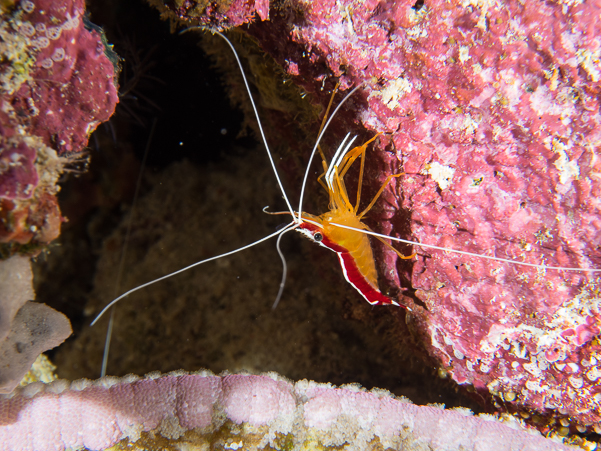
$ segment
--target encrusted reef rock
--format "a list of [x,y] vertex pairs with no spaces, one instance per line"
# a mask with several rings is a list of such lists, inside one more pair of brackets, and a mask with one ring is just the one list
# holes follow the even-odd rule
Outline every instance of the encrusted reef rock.
[[[161,0],[149,0],[149,3],[156,7],[164,13],[174,12],[186,22],[188,18],[193,18],[201,26],[211,29],[225,29],[239,26],[254,20],[257,14],[261,20],[269,20],[270,0],[229,1],[188,1],[164,2]],[[169,18],[173,16],[166,14]]]
[[17,251],[34,253],[58,236],[62,219],[55,195],[58,190],[56,182],[65,165],[77,159],[87,144],[89,135],[97,126],[111,116],[118,100],[115,78],[116,68],[108,56],[113,57],[100,32],[86,22],[84,0],[22,0],[3,2],[0,6],[0,230],[1,254],[5,257]]
[[[601,7],[598,2],[572,2],[384,1],[351,2],[344,0],[317,2],[294,1],[272,4],[269,21],[256,22],[247,28],[301,86],[325,105],[331,79],[339,80],[343,88],[364,84],[342,117],[352,117],[370,132],[380,132],[378,160],[381,172],[369,175],[372,190],[380,185],[388,173],[406,172],[369,217],[379,232],[428,244],[547,266],[601,268],[599,202],[601,178],[601,104]],[[380,258],[381,277],[402,302],[412,307],[414,324],[429,351],[454,380],[494,394],[522,410],[569,417],[573,425],[598,426],[601,420],[599,280],[595,273],[537,269],[416,247],[417,259],[409,266],[399,262],[394,253],[383,251]],[[184,9],[167,2],[160,7],[181,21],[227,25],[239,19],[201,18],[207,11],[191,0]],[[330,133],[351,127],[337,122]],[[416,297],[402,295],[409,287]]]
[[336,387],[304,380],[293,384],[274,373],[263,375],[228,374],[216,376],[209,372],[187,374],[179,372],[167,375],[151,374],[142,379],[132,375],[121,378],[104,378],[94,382],[87,380],[72,382],[61,380],[46,384],[36,382],[0,399],[0,451],[29,451],[62,450],[83,447],[90,450],[117,449],[281,449],[297,450],[312,449],[374,450],[378,449],[413,450],[440,450],[553,451],[576,449],[545,438],[535,431],[526,428],[514,420],[504,424],[491,416],[474,416],[467,410],[447,410],[434,406],[417,406],[404,399],[396,399],[382,390],[366,391],[357,386]]

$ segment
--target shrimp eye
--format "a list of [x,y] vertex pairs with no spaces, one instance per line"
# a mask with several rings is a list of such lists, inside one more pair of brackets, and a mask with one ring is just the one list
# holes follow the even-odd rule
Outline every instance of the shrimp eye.
[[317,242],[321,242],[323,240],[323,236],[320,232],[316,232],[313,236],[314,240]]

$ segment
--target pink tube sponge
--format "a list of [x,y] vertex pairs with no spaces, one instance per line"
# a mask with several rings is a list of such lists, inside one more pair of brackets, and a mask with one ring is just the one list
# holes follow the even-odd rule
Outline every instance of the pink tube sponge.
[[34,383],[0,399],[0,451],[41,451],[85,447],[90,450],[102,450],[117,444],[125,449],[129,442],[139,442],[143,446],[168,440],[171,445],[219,446],[235,450],[246,445],[261,449],[272,448],[301,449],[343,446],[347,449],[366,449],[378,443],[388,449],[398,449],[532,451],[575,449],[545,438],[535,431],[525,429],[517,423],[505,424],[491,417],[476,417],[465,411],[455,411],[434,407],[417,406],[379,390],[368,392],[356,386],[337,388],[304,380],[293,384],[273,373],[262,375],[232,375],[216,376],[206,372],[194,374],[173,373],[165,376],[151,375],[144,379],[130,376],[121,379],[106,378],[93,382],[85,380],[75,382],[57,381],[50,384]]

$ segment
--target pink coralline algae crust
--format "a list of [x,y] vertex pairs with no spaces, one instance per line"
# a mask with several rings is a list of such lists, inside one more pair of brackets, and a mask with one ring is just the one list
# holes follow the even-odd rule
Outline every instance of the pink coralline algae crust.
[[[6,168],[0,181],[0,191],[5,199],[25,199],[30,198],[33,193],[33,187],[37,186],[39,177],[35,168],[36,150],[27,146],[25,143],[21,142],[9,150],[19,157],[19,164],[11,164],[6,158],[3,162]],[[31,189],[23,188],[29,185]]]
[[[367,392],[357,387],[337,388],[304,380],[293,384],[272,373],[267,375],[235,375],[215,376],[207,372],[196,374],[149,375],[145,380],[130,375],[122,379],[105,378],[95,382],[85,380],[76,382],[56,381],[47,385],[34,383],[9,396],[0,397],[0,451],[41,451],[85,447],[90,450],[103,450],[124,440],[118,449],[131,449],[130,443],[160,437],[170,441],[173,447],[212,446],[219,445],[228,449],[282,449],[282,443],[286,443],[286,449],[322,449],[326,447],[354,450],[384,447],[388,449],[474,450],[523,451],[563,450],[576,449],[545,438],[515,422],[503,423],[489,416],[476,417],[467,411],[450,411],[435,407],[420,407],[381,391]],[[244,426],[227,437],[232,424]]]
[[[444,1],[366,1],[358,8],[355,2],[332,0],[320,2],[289,2],[290,8],[248,29],[304,89],[325,103],[328,94],[319,90],[329,77],[340,80],[342,88],[365,84],[346,109],[356,108],[358,119],[368,131],[385,133],[379,140],[379,176],[369,177],[374,191],[389,173],[406,172],[369,217],[378,231],[399,237],[410,213],[410,234],[401,236],[421,243],[550,266],[601,268],[600,252],[601,114],[601,4],[597,1],[520,2]],[[599,279],[594,273],[542,270],[416,247],[419,256],[408,271],[393,252],[383,251],[380,277],[399,292],[399,300],[413,308],[413,318],[432,354],[455,381],[488,391],[523,409],[569,417],[572,424],[595,425],[601,422],[601,349],[597,337],[601,328],[599,305]],[[408,280],[420,303],[402,295],[401,280]],[[339,123],[330,134],[342,128]]]
[[[2,79],[3,85],[3,101],[11,104],[20,120],[18,125],[24,126],[30,134],[37,136],[60,154],[79,152],[87,145],[89,134],[101,123],[111,116],[118,101],[118,95],[114,79],[116,69],[105,53],[106,49],[99,32],[86,26],[84,19],[85,8],[83,0],[72,0],[64,1],[24,0],[18,3],[20,8],[13,14],[12,22],[5,24],[5,31],[14,41],[21,40],[19,50],[26,54],[19,56],[18,67],[14,64],[5,68]],[[22,75],[18,69],[27,70],[27,75]]]
[[0,31],[0,195],[1,208],[0,242],[25,244],[31,242],[46,243],[58,236],[61,219],[55,196],[57,179],[66,160],[60,160],[57,156],[65,156],[70,159],[85,148],[89,136],[101,122],[109,120],[119,99],[115,82],[115,67],[105,53],[106,49],[99,31],[88,29],[84,23],[84,0],[51,1],[37,0],[22,0],[15,3],[10,12],[3,13]]
[[257,17],[263,20],[269,20],[269,0],[237,0],[231,1],[227,0],[213,1],[202,1],[187,0],[167,3],[162,0],[149,0],[149,2],[160,10],[173,12],[177,18],[183,19],[186,22],[191,20],[195,22],[195,25],[199,25],[211,30],[215,29],[219,31],[249,23]]

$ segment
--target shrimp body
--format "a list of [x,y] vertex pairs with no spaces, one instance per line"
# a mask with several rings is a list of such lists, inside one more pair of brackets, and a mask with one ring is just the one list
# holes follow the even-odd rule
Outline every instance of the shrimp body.
[[[330,211],[318,216],[302,212],[297,229],[304,235],[320,245],[337,253],[346,280],[372,305],[400,305],[380,292],[377,281],[377,273],[371,245],[368,236],[360,230],[371,230],[360,220],[369,211],[381,193],[389,178],[370,204],[361,214],[357,213],[360,200],[361,185],[364,165],[364,155],[368,145],[376,136],[361,146],[350,149],[354,138],[347,143],[348,134],[334,156],[332,163],[328,166],[323,156],[324,174],[319,178],[324,177],[326,183],[320,182],[328,192],[330,197]],[[349,168],[358,157],[362,157],[356,206],[351,204],[346,189],[343,178]],[[353,228],[358,230],[352,230],[340,227],[340,225]]]
[[304,213],[302,215],[303,222],[297,229],[304,235],[320,245],[337,253],[345,279],[372,305],[399,304],[380,293],[377,282],[377,274],[374,261],[373,253],[369,239],[366,234],[359,232],[338,227],[330,224],[333,222],[355,228],[365,229],[365,225],[358,219],[357,215],[352,212],[337,210],[332,210],[318,217]]

